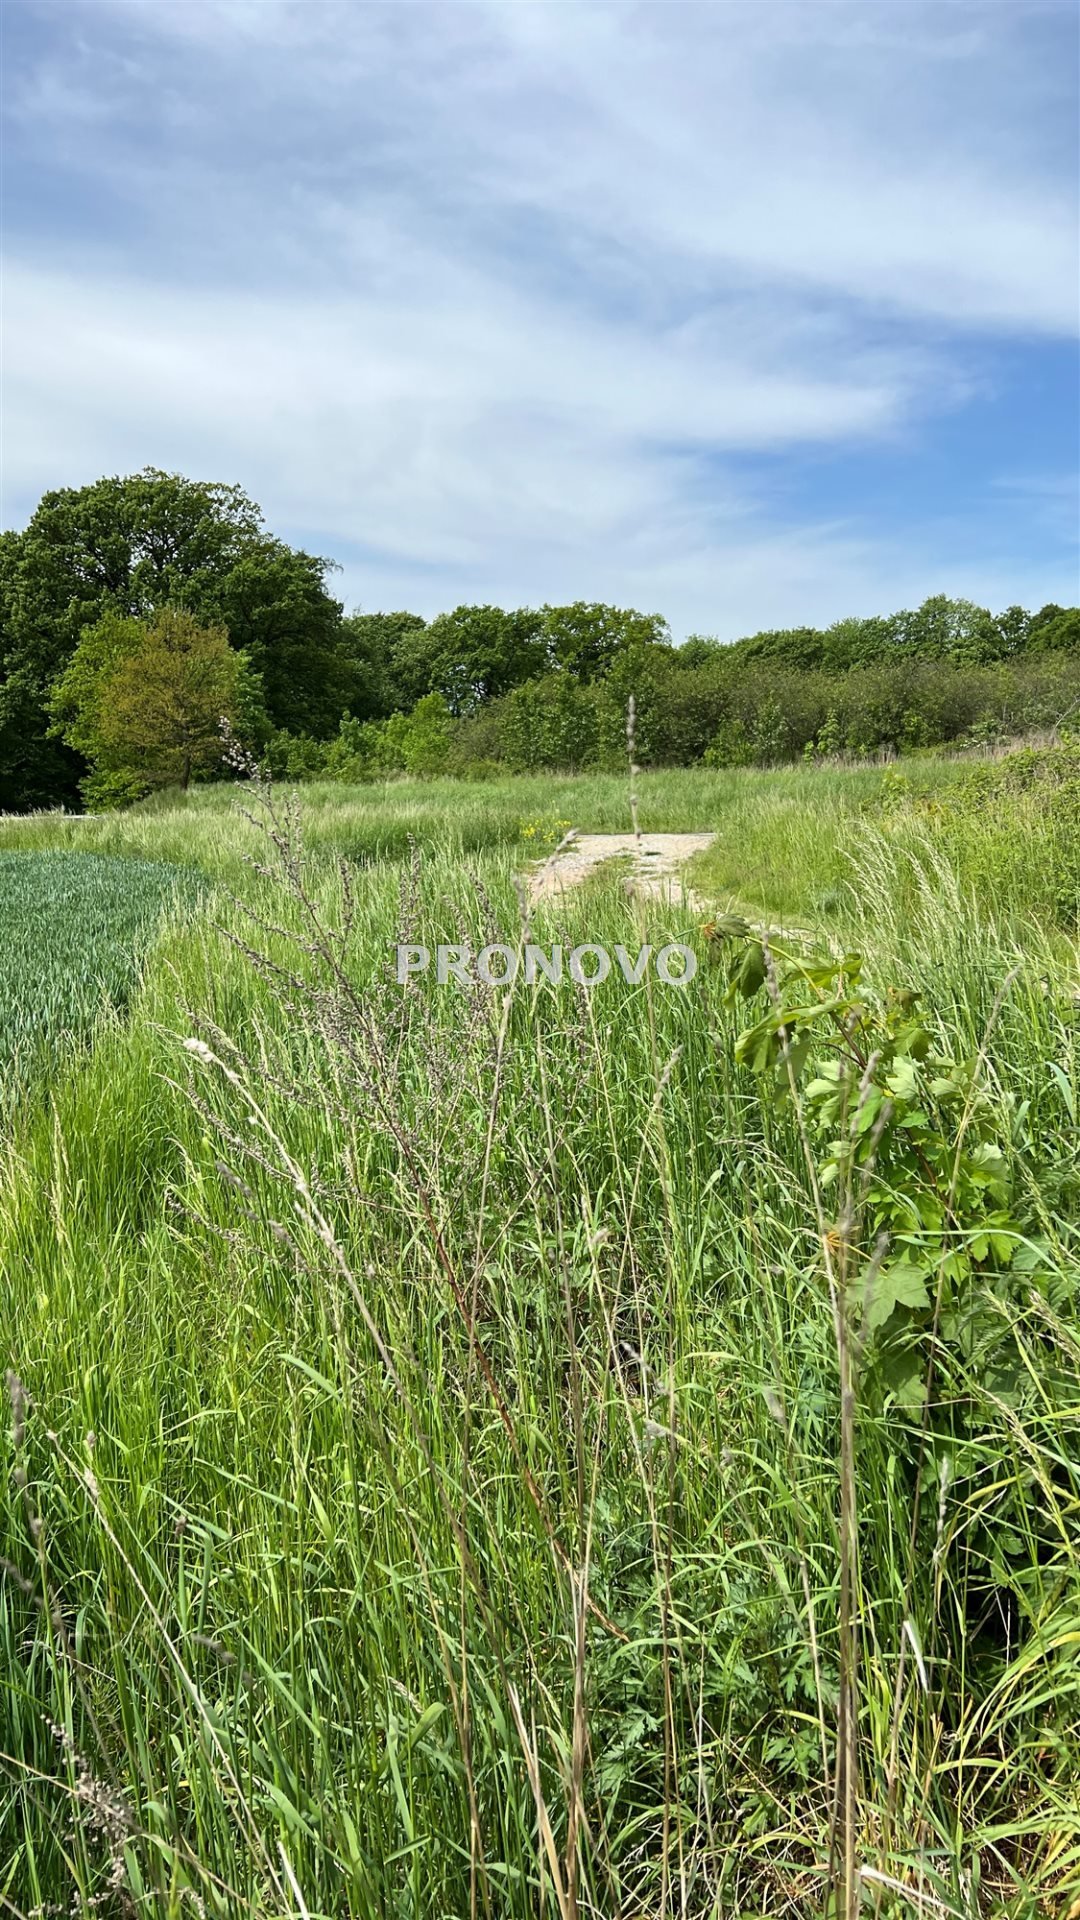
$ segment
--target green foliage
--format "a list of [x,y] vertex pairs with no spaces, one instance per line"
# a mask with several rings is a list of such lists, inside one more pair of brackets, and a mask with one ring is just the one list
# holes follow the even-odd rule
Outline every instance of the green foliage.
[[[735,1057],[769,1080],[776,1099],[800,1098],[812,1135],[819,1141],[818,1178],[822,1192],[857,1197],[857,1214],[847,1213],[842,1231],[849,1238],[857,1224],[863,1236],[859,1270],[850,1280],[851,1298],[872,1348],[891,1327],[899,1340],[889,1358],[916,1363],[903,1377],[916,1396],[928,1353],[919,1339],[937,1318],[949,1327],[965,1317],[977,1282],[992,1280],[1000,1289],[1015,1255],[1024,1254],[1035,1223],[1010,1212],[1014,1195],[1000,1130],[1002,1110],[978,1084],[979,1058],[957,1061],[936,1050],[913,989],[890,989],[883,1002],[866,989],[860,954],[818,961],[780,953],[772,1007],[737,1040]],[[751,998],[765,986],[768,960],[759,941],[748,941],[732,969],[730,994]],[[1030,1285],[1030,1261],[1023,1260],[1023,1286]],[[899,1308],[906,1309],[901,1330],[894,1327]]]
[[352,714],[362,721],[386,717],[400,702],[402,692],[395,675],[396,649],[403,648],[402,658],[406,657],[408,636],[420,634],[427,626],[422,617],[408,612],[368,613],[357,611],[342,620],[342,632],[354,675],[354,688],[347,703]]
[[[1025,638],[1031,652],[1066,652],[1080,655],[1080,608],[1063,609],[1055,604],[1047,604],[1035,615],[1030,617]],[[1009,609],[1010,614],[1022,612],[1018,609]]]
[[969,667],[926,661],[856,667],[844,673],[809,670],[797,672],[751,663],[737,671],[731,660],[686,673],[686,683],[700,682],[704,696],[720,707],[719,725],[703,756],[710,765],[776,764],[796,759],[902,753],[953,743],[961,747],[986,744],[1059,724],[1080,698],[1080,662],[1068,656],[1033,656],[1010,663]]
[[[223,630],[262,682],[268,764],[291,778],[364,779],[392,771],[451,769],[463,777],[491,778],[498,769],[614,769],[624,762],[626,704],[633,693],[637,716],[635,755],[641,765],[739,767],[920,751],[948,743],[977,748],[1059,725],[1080,703],[1080,611],[1047,604],[1034,615],[1014,605],[1000,614],[940,595],[897,614],[752,635],[725,646],[700,634],[674,649],[663,617],[598,601],[507,610],[491,605],[462,605],[430,621],[405,611],[344,614],[326,586],[331,564],[270,536],[254,503],[237,487],[201,483],[148,468],[140,474],[47,493],[23,532],[0,535],[0,810],[74,803],[86,759],[47,727],[50,689],[65,673],[86,628],[150,617],[169,604]],[[454,725],[423,743],[398,720],[432,694],[444,700]],[[100,802],[135,792],[111,769],[98,768],[87,791]],[[383,724],[381,734],[342,734],[342,715],[349,727]]]
[[531,681],[514,691],[504,703],[501,718],[501,755],[512,770],[524,772],[546,767],[574,769],[597,764],[600,736],[597,688],[582,684],[568,674],[554,674]]
[[193,773],[206,773],[222,765],[226,726],[248,739],[259,730],[262,714],[261,687],[245,656],[231,647],[224,628],[205,628],[182,610],[163,606],[149,621],[106,614],[95,626],[86,628],[64,673],[54,683],[49,707],[66,741],[86,758],[92,770],[83,792],[91,805],[118,804],[138,796],[153,785],[188,785]]
[[1000,899],[1021,897],[1069,931],[1080,927],[1080,744],[1073,738],[1048,747],[1024,747],[967,770],[946,801],[934,808],[935,829],[954,858],[963,860],[965,847],[974,841],[982,846]]
[[180,602],[201,621],[224,626],[234,647],[245,654],[254,673],[260,674],[267,714],[274,725],[293,731],[307,731],[323,739],[331,733],[345,707],[371,697],[372,689],[367,665],[356,656],[343,630],[340,603],[328,593],[325,580],[332,564],[267,537],[250,542],[232,566],[218,578],[190,584]]
[[404,705],[433,689],[443,694],[454,716],[472,716],[485,704],[548,674],[584,685],[607,677],[629,653],[669,646],[666,624],[659,615],[648,616],[602,603],[577,603],[508,612],[493,606],[462,606],[435,619],[425,628],[413,626],[403,631],[391,650],[392,674]]
[[48,715],[41,703],[27,687],[12,680],[0,687],[0,814],[55,807],[78,807],[83,761],[52,735]]
[[436,691],[426,695],[418,701],[407,718],[402,733],[401,750],[405,771],[426,777],[444,772],[448,756],[451,733],[449,705],[442,694]]
[[666,621],[658,614],[647,615],[603,603],[579,601],[565,606],[544,605],[542,611],[545,658],[549,667],[570,674],[584,683],[605,677],[627,652],[670,645],[670,637]]
[[[1025,651],[1038,624],[1050,630],[1062,610],[1052,607],[1033,617],[1013,606],[997,617],[969,601],[940,595],[928,598],[918,609],[901,611],[892,615],[842,619],[824,630],[805,628],[760,633],[734,643],[741,662],[769,660],[783,667],[838,672],[889,661],[940,661],[956,665],[987,664]],[[1068,639],[1068,627],[1051,644],[1076,648],[1076,638]]]
[[434,619],[428,626],[405,629],[394,644],[391,657],[392,677],[403,705],[411,706],[430,691],[441,694],[454,715],[466,715],[534,675],[542,667],[545,656],[541,616],[528,608],[509,612],[494,606],[461,606]]
[[534,678],[456,722],[451,757],[456,770],[464,772],[473,756],[521,771],[550,767],[615,769],[626,762],[625,719],[629,694],[636,698],[636,756],[644,765],[773,766],[805,759],[862,758],[926,750],[936,745],[979,746],[1058,725],[1080,701],[1080,660],[1065,653],[1030,655],[990,665],[962,665],[948,659],[887,660],[843,671],[793,668],[700,642],[684,664],[679,651],[653,643],[634,644],[615,655],[604,677],[586,682],[561,671]]
[[139,474],[45,494],[24,531],[4,535],[0,544],[0,740],[11,730],[23,738],[21,771],[0,755],[11,790],[4,798],[18,808],[48,798],[69,798],[79,762],[48,741],[44,711],[50,686],[65,670],[85,629],[108,619],[148,618],[167,605],[183,608],[203,623],[224,625],[232,645],[262,674],[270,720],[279,727],[329,734],[346,704],[358,700],[368,683],[366,671],[343,636],[340,604],[325,590],[328,564],[268,536],[257,508],[239,488],[198,482],[148,468]]
[[260,762],[272,778],[291,784],[326,777],[332,765],[333,770],[329,777],[353,781],[363,778],[365,770],[345,745],[354,737],[346,731],[350,716],[345,716],[340,725],[338,738],[326,744],[306,734],[277,730],[271,733],[260,748]]
[[445,771],[450,753],[452,729],[449,707],[441,694],[433,692],[420,699],[409,713],[397,712],[380,721],[363,721],[348,713],[342,716],[336,738],[327,743],[282,732],[272,738],[262,756],[263,765],[274,778],[295,781],[327,779],[345,784],[374,780],[398,773],[430,777]]
[[[1001,984],[978,1046],[960,1057],[942,1048],[934,1017],[921,1009],[922,992],[909,987],[874,991],[858,952],[822,959],[765,945],[736,919],[709,929],[726,963],[729,1003],[768,991],[769,1009],[735,1041],[735,1056],[762,1080],[774,1104],[794,1103],[812,1164],[825,1274],[849,1333],[857,1391],[864,1410],[921,1416],[908,1445],[896,1444],[914,1476],[977,1447],[984,1415],[972,1407],[972,1381],[1019,1422],[1062,1390],[1051,1342],[1034,1373],[1023,1329],[1034,1313],[1050,1324],[1076,1313],[1080,1290],[1076,1269],[1060,1269],[1046,1234],[1046,1197],[1077,1192],[1077,1166],[1056,1168],[1039,1193],[1023,1175],[1023,1156],[1040,1151],[1023,1090],[991,1085],[988,1058],[994,1030],[1019,966]],[[1018,1528],[1048,1561],[1058,1547],[1049,1506],[1013,1485],[997,1499],[990,1528],[974,1516],[962,1551],[970,1562],[970,1606],[1013,1580],[1001,1553],[1022,1553]],[[1060,1067],[1055,1069],[1072,1111],[1076,1100]]]
[[0,1108],[0,1116],[36,1078],[55,1070],[73,1043],[89,1036],[99,1021],[124,1009],[137,984],[146,947],[163,916],[200,892],[197,876],[161,862],[109,859],[99,855],[64,852],[29,853],[0,851]]
[[109,612],[93,625],[85,628],[63,674],[54,681],[50,689],[50,711],[55,721],[69,733],[71,745],[84,754],[92,751],[104,709],[104,690],[110,673],[145,642],[147,627],[141,618]]

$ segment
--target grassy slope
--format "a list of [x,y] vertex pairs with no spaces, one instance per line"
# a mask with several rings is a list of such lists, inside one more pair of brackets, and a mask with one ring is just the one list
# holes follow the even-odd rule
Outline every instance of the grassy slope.
[[[418,995],[407,1024],[377,981],[389,941],[408,929],[399,868],[359,873],[348,963],[371,1015],[353,1031],[299,1020],[238,949],[204,923],[169,936],[126,1030],[111,1029],[17,1142],[0,1199],[0,1319],[35,1404],[18,1457],[6,1447],[0,1618],[7,1678],[0,1700],[0,1890],[25,1905],[99,1895],[118,1861],[145,1913],[180,1913],[186,1885],[216,1914],[303,1912],[369,1916],[539,1912],[537,1810],[524,1749],[534,1743],[559,1858],[578,1807],[585,1895],[601,1915],[819,1913],[827,1827],[819,1715],[831,1763],[836,1629],[835,1362],[797,1136],[731,1060],[738,1025],[707,970],[689,994],[606,987],[587,999]],[[1001,1910],[1028,1915],[1062,1892],[1080,1857],[1069,1643],[1080,1609],[1075,1567],[1077,1403],[1042,1397],[1017,1415],[972,1378],[973,1431],[922,1505],[928,1524],[909,1551],[913,1488],[902,1416],[866,1413],[861,1426],[862,1751],[867,1860],[954,1912]],[[1046,1180],[1045,1229],[1061,1275],[1076,1271],[1061,1177],[1075,1159],[1075,948],[1020,918],[973,912],[920,814],[863,820],[881,775],[663,775],[641,782],[644,827],[718,826],[711,889],[802,917],[832,891],[831,924],[866,944],[879,985],[918,982],[956,1051],[977,1047],[1006,974],[1019,965],[990,1044],[989,1070],[1021,1181]],[[509,845],[541,814],[625,827],[625,787],[595,780],[305,794],[315,847],[402,851],[409,828],[428,841],[413,926],[474,939],[518,924]],[[1,844],[61,841],[143,856],[179,855],[236,874],[238,831],[209,795],[187,809],[100,822],[5,825]],[[191,1008],[239,1042],[251,1097],[194,1064],[197,1105],[182,1090]],[[565,910],[566,934],[634,944],[632,911],[613,886]],[[276,1137],[310,1175],[339,1261],[295,1190],[242,1153],[253,1136],[273,1163]],[[1067,1326],[1035,1318],[1018,1335],[1036,1374],[1076,1359]],[[985,1524],[1013,1488],[1034,1518],[1009,1563],[995,1562]],[[44,1716],[70,1729],[94,1776],[123,1798],[95,1816]],[[933,1679],[893,1694],[905,1619],[912,1620]],[[619,1630],[576,1614],[553,1535]],[[450,1277],[472,1302],[503,1410],[493,1404]],[[244,887],[284,927],[298,912],[252,878]],[[341,907],[335,874],[319,862],[311,885],[328,912]],[[67,1622],[71,1658],[43,1630],[42,1601]],[[227,928],[260,944],[239,906],[223,904]],[[580,1789],[573,1732],[589,1732]]]

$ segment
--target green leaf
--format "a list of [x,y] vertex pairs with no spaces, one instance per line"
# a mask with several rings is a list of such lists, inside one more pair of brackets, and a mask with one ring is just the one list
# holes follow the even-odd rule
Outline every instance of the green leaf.
[[712,937],[721,940],[748,939],[750,930],[747,922],[739,916],[728,914],[718,914],[711,923]]
[[897,1033],[895,1041],[895,1050],[898,1055],[905,1055],[917,1061],[924,1060],[930,1048],[930,1035],[920,1022],[913,1021],[905,1024]]
[[871,1129],[880,1111],[885,1096],[879,1088],[870,1087],[865,1096],[860,1102],[855,1123],[855,1130],[858,1135],[863,1135]]
[[899,1100],[913,1100],[918,1094],[918,1076],[913,1062],[905,1057],[901,1057],[895,1060],[891,1071],[886,1076],[886,1084],[892,1094]]
[[820,1064],[817,1075],[810,1083],[806,1090],[807,1097],[817,1099],[830,1094],[835,1094],[841,1077],[841,1062],[836,1059],[827,1059]]
[[764,951],[761,943],[756,941],[747,945],[741,957],[734,967],[730,978],[729,997],[753,998],[765,983],[766,973]]
[[1016,1243],[1011,1262],[1014,1272],[1025,1274],[1033,1274],[1041,1271],[1052,1260],[1049,1245],[1045,1240],[1027,1240]]
[[1075,1123],[1077,1119],[1077,1103],[1075,1091],[1060,1065],[1054,1062],[1048,1062],[1048,1069],[1060,1092],[1070,1118]]
[[887,1356],[881,1370],[885,1385],[900,1407],[910,1411],[916,1410],[924,1403],[926,1386],[925,1365],[914,1352],[906,1351]]
[[878,1271],[865,1287],[863,1307],[865,1325],[871,1333],[879,1328],[890,1318],[896,1307],[901,1305],[916,1309],[927,1308],[930,1304],[926,1284],[926,1268],[909,1261],[898,1260]]

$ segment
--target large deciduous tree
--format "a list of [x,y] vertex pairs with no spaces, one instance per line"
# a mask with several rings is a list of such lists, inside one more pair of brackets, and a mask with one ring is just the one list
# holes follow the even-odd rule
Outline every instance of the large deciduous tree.
[[246,653],[262,676],[271,724],[324,737],[334,732],[343,709],[363,699],[365,682],[343,633],[341,604],[326,589],[330,564],[270,536],[257,507],[239,487],[199,482],[149,468],[140,473],[46,493],[23,532],[5,535],[0,546],[0,748],[21,742],[25,766],[4,804],[25,805],[43,797],[67,798],[79,773],[78,760],[49,741],[45,709],[49,687],[70,661],[83,631],[107,615],[146,619],[165,606],[183,607],[199,621],[225,626],[231,646]]
[[395,650],[412,636],[421,636],[428,625],[423,617],[406,611],[368,612],[357,610],[343,620],[343,635],[355,684],[349,705],[352,717],[364,721],[388,716],[403,702],[394,671]]
[[454,716],[470,715],[484,703],[542,672],[547,658],[540,614],[528,608],[507,612],[495,606],[461,606],[434,619],[428,627],[404,630],[393,646],[391,664],[399,704],[409,707],[429,692],[441,693]]
[[429,691],[441,692],[455,716],[470,716],[487,702],[553,670],[585,683],[601,678],[624,653],[671,645],[668,628],[662,617],[600,603],[578,602],[567,605],[507,611],[492,605],[461,606],[435,618],[427,627],[404,630],[391,649],[392,676],[400,704],[410,705]]
[[1062,608],[1054,603],[1048,603],[1032,616],[1029,623],[1028,646],[1032,653],[1058,652],[1080,654],[1080,608]]
[[670,632],[661,614],[648,614],[603,603],[579,601],[563,606],[545,605],[542,610],[542,632],[547,665],[587,682],[603,677],[617,658],[627,650],[670,645]]

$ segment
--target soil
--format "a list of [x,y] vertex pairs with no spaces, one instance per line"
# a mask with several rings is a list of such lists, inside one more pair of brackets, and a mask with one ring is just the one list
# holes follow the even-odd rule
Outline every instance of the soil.
[[637,894],[655,898],[683,898],[694,907],[704,904],[680,882],[680,867],[693,855],[708,847],[716,836],[711,832],[642,834],[639,838],[632,833],[572,835],[550,858],[536,866],[526,878],[530,902],[553,898],[579,884],[609,859],[629,856],[631,864],[627,882]]

